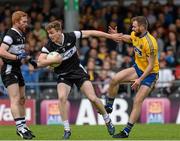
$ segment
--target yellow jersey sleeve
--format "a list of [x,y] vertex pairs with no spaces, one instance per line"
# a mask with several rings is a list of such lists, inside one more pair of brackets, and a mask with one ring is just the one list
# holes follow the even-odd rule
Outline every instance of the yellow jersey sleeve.
[[135,32],[133,30],[130,35],[132,42],[135,38]]
[[147,57],[151,56],[149,55],[151,54],[155,56],[157,55],[158,49],[157,45],[156,40],[155,40],[149,36],[146,36],[146,40],[147,40],[145,47],[147,47],[145,49]]
[[159,71],[159,67],[158,54],[158,47],[156,39],[151,35],[149,33],[146,37],[145,35],[146,39],[146,42],[147,40],[145,47],[146,56],[149,57],[151,55],[153,55],[155,57],[153,69],[153,72],[156,73]]

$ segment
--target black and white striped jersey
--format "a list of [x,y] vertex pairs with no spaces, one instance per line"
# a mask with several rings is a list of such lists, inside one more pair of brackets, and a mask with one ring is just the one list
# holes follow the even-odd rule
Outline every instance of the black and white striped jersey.
[[[17,30],[14,28],[10,28],[12,29],[9,29],[3,39],[3,43],[8,45],[9,47],[7,51],[12,54],[18,55],[19,54],[23,52],[25,52],[25,36]],[[3,58],[4,63],[15,65],[14,64],[18,65],[16,64],[21,64],[20,61],[16,60],[11,60]]]
[[62,36],[62,44],[57,44],[53,42],[49,39],[48,43],[42,48],[41,52],[43,53],[47,53],[47,54],[51,52],[56,51],[62,55],[63,59],[63,61],[60,66],[59,66],[54,69],[55,73],[60,74],[67,74],[77,69],[80,65],[80,61],[77,53],[76,42],[77,39],[81,38],[82,34],[81,31],[76,31],[68,33],[63,33]]

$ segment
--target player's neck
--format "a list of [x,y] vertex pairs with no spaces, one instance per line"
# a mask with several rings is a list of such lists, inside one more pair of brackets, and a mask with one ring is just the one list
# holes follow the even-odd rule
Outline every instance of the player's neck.
[[146,35],[148,31],[144,30],[146,31],[143,31],[139,37],[141,38],[145,36]]
[[62,39],[60,37],[59,40],[55,41],[56,44],[61,45],[62,45]]
[[63,45],[64,41],[64,34],[62,33],[59,40],[59,44],[62,45]]

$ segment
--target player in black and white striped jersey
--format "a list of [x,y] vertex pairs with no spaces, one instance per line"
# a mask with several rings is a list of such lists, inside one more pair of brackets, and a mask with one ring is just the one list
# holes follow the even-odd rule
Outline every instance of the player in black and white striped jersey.
[[23,77],[20,68],[21,64],[21,60],[26,58],[27,56],[26,52],[25,51],[25,38],[24,33],[25,33],[28,26],[28,14],[22,11],[15,11],[12,15],[12,21],[13,27],[8,30],[3,39],[2,43],[0,47],[0,55],[2,58],[4,64],[3,65],[1,69],[1,75],[4,86],[7,88],[10,100],[11,110],[13,117],[15,121],[17,130],[17,134],[21,136],[24,139],[31,139],[35,137],[29,129],[26,124],[25,113],[25,85]]
[[[70,124],[69,126],[68,115],[68,110],[66,105],[67,103],[68,96],[73,85],[74,84],[82,91],[97,109],[99,112],[103,117],[108,129],[109,135],[113,135],[115,131],[114,125],[113,127],[111,120],[104,107],[101,101],[96,95],[93,87],[88,75],[86,71],[80,63],[80,61],[78,57],[76,45],[76,40],[80,38],[91,37],[89,36],[103,37],[115,40],[119,37],[115,34],[111,35],[100,31],[92,30],[88,30],[76,31],[68,33],[64,33],[62,32],[61,23],[58,21],[54,21],[50,23],[49,23],[46,28],[49,38],[49,40],[47,44],[42,48],[41,53],[38,60],[38,66],[44,67],[49,65],[52,63],[59,63],[59,66],[58,66],[54,68],[54,72],[57,73],[58,77],[57,83],[58,83],[57,89],[58,93],[59,101],[61,109],[60,108],[61,117],[63,121],[64,125],[64,134],[63,139],[69,139],[71,135]],[[54,51],[58,52],[61,56],[60,60],[58,57],[53,60],[48,60],[47,57],[48,54]]]

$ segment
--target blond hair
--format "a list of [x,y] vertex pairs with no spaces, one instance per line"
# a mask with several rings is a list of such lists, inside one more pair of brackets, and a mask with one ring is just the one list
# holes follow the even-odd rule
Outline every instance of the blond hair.
[[137,21],[138,25],[141,25],[145,27],[146,30],[148,27],[148,21],[146,17],[142,16],[136,16],[137,17],[133,17],[131,20],[132,22]]
[[47,31],[53,28],[58,31],[58,30],[62,31],[62,26],[61,22],[56,20],[57,21],[50,22],[46,27],[46,31]]

